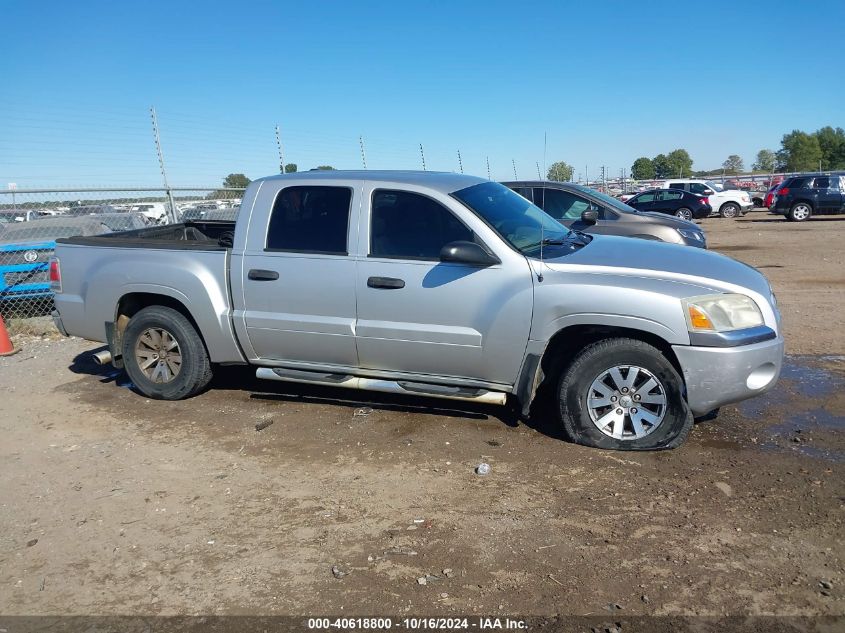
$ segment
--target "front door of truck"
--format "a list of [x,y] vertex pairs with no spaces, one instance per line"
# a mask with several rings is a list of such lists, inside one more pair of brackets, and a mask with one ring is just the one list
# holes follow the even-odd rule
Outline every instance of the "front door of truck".
[[[272,209],[268,222],[267,215],[253,212],[248,230],[247,246],[240,262],[235,257],[232,268],[235,321],[246,334],[248,355],[261,359],[302,363],[330,364],[353,367],[357,365],[354,325],[356,313],[355,280],[355,263],[350,254],[350,240],[355,240],[361,183],[338,181],[316,185],[282,186],[279,181],[270,180],[262,184],[254,204],[254,209]],[[267,223],[258,227],[259,218]]]
[[356,328],[359,361],[362,368],[417,374],[458,377],[507,384],[515,382],[530,331],[533,296],[532,276],[526,260],[510,251],[508,262],[486,266],[440,262],[439,255],[443,245],[456,241],[481,241],[477,234],[445,203],[423,193],[397,189],[395,185],[385,184],[384,189],[374,185],[365,186],[364,201],[369,201],[370,213],[362,213],[359,232],[363,236],[357,271],[358,318]]

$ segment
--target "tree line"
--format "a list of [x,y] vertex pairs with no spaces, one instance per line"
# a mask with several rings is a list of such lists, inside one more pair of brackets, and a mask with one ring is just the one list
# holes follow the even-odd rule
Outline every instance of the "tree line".
[[[825,126],[811,133],[795,130],[783,135],[780,150],[762,149],[757,152],[756,159],[751,167],[752,171],[765,173],[784,172],[828,171],[845,169],[845,129],[838,127]],[[721,169],[692,172],[692,161],[686,150],[678,149],[666,155],[660,154],[653,158],[641,157],[635,160],[631,169],[632,179],[641,180],[689,176],[735,175],[745,172],[745,166],[741,156],[734,154],[729,155],[722,165]]]
[[[841,170],[845,169],[845,129],[827,126],[810,133],[796,129],[783,136],[780,150],[762,149],[757,152],[756,159],[751,168],[755,172],[767,173]],[[693,161],[687,150],[680,148],[665,154],[659,154],[651,158],[639,156],[631,166],[631,177],[636,180],[713,176],[721,174],[734,175],[745,172],[744,160],[738,155],[730,154],[719,169],[706,171],[693,171]],[[554,181],[572,181],[575,169],[564,161],[557,161],[548,168],[547,179]],[[229,174],[222,185],[226,188],[245,188],[251,181],[243,174]],[[284,173],[294,173],[299,170],[295,162],[284,165]],[[334,170],[332,166],[322,165],[314,168],[320,170]]]

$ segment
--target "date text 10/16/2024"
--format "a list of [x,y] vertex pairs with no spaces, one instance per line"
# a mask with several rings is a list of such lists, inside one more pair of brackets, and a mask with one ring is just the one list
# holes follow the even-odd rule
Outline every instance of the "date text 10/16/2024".
[[331,629],[352,630],[388,630],[393,628],[411,630],[524,630],[528,627],[524,620],[507,618],[488,617],[464,618],[405,618],[394,621],[389,618],[367,617],[351,618],[309,618],[307,624],[309,630],[327,630]]

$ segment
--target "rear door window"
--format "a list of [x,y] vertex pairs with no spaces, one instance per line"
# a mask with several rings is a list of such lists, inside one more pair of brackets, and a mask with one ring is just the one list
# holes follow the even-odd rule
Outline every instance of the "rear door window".
[[669,183],[669,188],[674,189],[686,190],[688,188],[692,191],[692,187],[697,183]]
[[441,249],[447,244],[454,241],[473,241],[475,235],[452,212],[433,199],[412,192],[392,190],[376,190],[372,197],[370,256],[376,257],[407,259],[439,260]]
[[830,177],[818,177],[814,179],[813,188],[816,189],[822,189],[827,190],[830,186]]
[[352,190],[346,187],[324,186],[294,186],[282,189],[277,196],[272,211],[267,235],[266,250],[339,255],[347,255],[347,240]]
[[679,200],[683,198],[683,193],[679,191],[674,191],[666,190],[661,193],[661,201],[670,201]]
[[789,183],[785,186],[788,188],[803,188],[807,186],[809,182],[810,178],[794,178],[787,182]]
[[690,183],[688,189],[691,192],[700,195],[704,195],[708,188],[705,184],[701,183]]

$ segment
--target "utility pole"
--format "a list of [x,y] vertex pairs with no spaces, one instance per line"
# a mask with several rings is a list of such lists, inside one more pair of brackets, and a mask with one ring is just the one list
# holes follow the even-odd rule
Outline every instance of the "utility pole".
[[460,150],[457,150],[457,154],[459,166],[460,173],[463,174],[463,168],[461,155]]
[[538,176],[538,180],[542,180],[541,172],[540,169],[539,162],[536,162]]
[[360,147],[363,166],[364,170],[367,170],[367,165],[365,152],[363,138],[362,136],[359,136],[359,141]]
[[283,153],[282,146],[280,136],[280,130],[278,124],[275,127],[275,133],[276,141],[280,162],[280,173],[285,174]]
[[[547,132],[544,131],[544,138],[543,161],[544,161],[543,168],[543,172],[546,176],[548,175],[547,166]],[[542,180],[544,179],[541,174],[540,179]]]
[[490,169],[489,156],[487,156],[486,159],[486,163],[488,178],[488,180],[491,180],[491,174]]
[[512,159],[513,170],[514,174],[514,179],[517,180],[518,180],[517,172],[516,168],[515,161],[516,160]]
[[589,186],[588,167],[589,166],[585,164],[585,170],[584,174],[585,180],[585,186]]
[[420,144],[420,151],[422,162],[422,167],[423,171],[426,171],[426,166],[424,154],[423,146],[424,145]]
[[168,182],[161,146],[159,130],[155,108],[151,105],[150,110],[155,144],[163,180],[164,188],[168,197],[170,210],[169,215],[170,222],[174,224],[178,222],[177,213],[173,195]]

